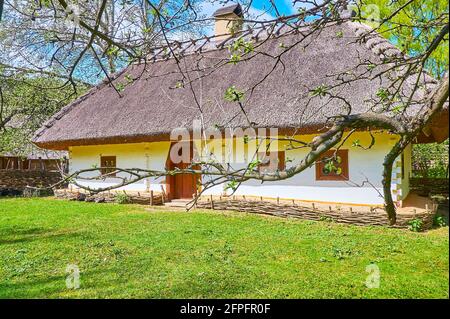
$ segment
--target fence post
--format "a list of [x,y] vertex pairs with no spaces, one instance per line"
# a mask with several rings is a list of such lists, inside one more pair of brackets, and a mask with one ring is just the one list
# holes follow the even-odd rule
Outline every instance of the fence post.
[[153,206],[154,202],[153,194],[153,190],[151,190],[150,193],[150,205]]

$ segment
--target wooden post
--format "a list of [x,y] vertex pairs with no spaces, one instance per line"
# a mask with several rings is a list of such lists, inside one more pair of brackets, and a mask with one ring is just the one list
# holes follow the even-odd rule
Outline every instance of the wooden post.
[[353,210],[351,206],[349,208],[350,213],[353,213]]
[[153,191],[152,189],[150,192],[150,205],[153,206],[154,202]]
[[210,195],[210,205],[211,209],[214,209],[213,196],[214,195]]
[[292,201],[293,206],[295,206],[295,200],[293,198]]
[[313,201],[312,206],[313,211],[315,211],[315,203]]
[[277,198],[277,205],[281,204],[280,203],[280,200],[278,196]]
[[329,209],[329,211],[332,212],[332,208],[330,204]]
[[244,202],[246,199],[244,194],[243,197]]
[[260,201],[262,202],[263,201],[263,197],[261,195],[260,197]]
[[425,205],[426,212],[429,212],[429,206],[430,205],[426,204]]

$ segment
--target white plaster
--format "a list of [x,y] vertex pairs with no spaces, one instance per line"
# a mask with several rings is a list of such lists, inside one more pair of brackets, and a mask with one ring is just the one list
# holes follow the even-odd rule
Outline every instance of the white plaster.
[[[375,134],[376,141],[374,146],[368,150],[352,146],[352,142],[356,139],[360,139],[363,146],[368,146],[370,142],[369,133],[355,133],[342,147],[349,150],[349,181],[317,181],[315,175],[315,167],[313,166],[298,174],[286,180],[261,183],[260,181],[252,180],[244,183],[237,191],[236,195],[247,195],[317,201],[362,204],[383,204],[383,198],[379,196],[382,191],[382,182],[383,159],[396,140],[394,136],[385,133]],[[70,147],[70,172],[92,167],[94,165],[100,166],[100,156],[116,156],[118,167],[127,168],[144,168],[154,170],[164,170],[170,145],[169,141],[148,143]],[[149,189],[157,192],[161,191],[161,185],[165,190],[165,178],[149,178],[148,182],[144,180],[122,188],[126,190],[144,191]],[[109,178],[104,181],[77,181],[84,185],[97,188],[113,185],[119,180]],[[286,157],[293,159],[289,166],[297,164],[303,158],[307,150],[298,149],[286,152]],[[222,195],[224,185],[219,185],[205,192],[205,194]],[[233,164],[234,168],[245,167],[245,163]],[[410,151],[405,151],[405,160],[410,157]],[[313,136],[301,137],[305,140],[311,140]],[[202,176],[203,181],[209,180],[207,176]],[[397,181],[393,181],[394,189]],[[364,183],[367,179],[371,184]]]

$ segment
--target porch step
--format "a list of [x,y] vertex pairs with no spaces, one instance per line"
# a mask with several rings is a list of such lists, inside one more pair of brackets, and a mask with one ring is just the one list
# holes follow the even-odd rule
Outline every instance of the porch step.
[[191,200],[189,199],[173,199],[173,200],[164,204],[167,207],[180,207],[185,208]]

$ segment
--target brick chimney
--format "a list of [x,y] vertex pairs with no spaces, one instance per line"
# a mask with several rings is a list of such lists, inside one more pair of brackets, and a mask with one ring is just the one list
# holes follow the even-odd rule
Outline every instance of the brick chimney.
[[215,32],[216,40],[220,41],[237,32],[242,30],[243,20],[243,12],[242,8],[240,4],[234,4],[219,9],[214,12],[213,16],[215,19]]

